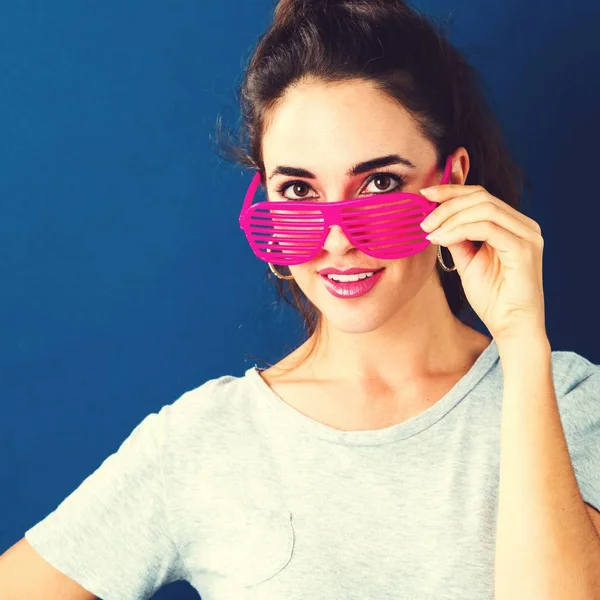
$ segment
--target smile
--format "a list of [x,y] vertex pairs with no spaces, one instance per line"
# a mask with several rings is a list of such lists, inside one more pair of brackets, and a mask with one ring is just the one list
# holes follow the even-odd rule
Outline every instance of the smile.
[[334,296],[340,298],[356,298],[366,294],[375,287],[383,275],[385,269],[381,269],[371,275],[367,274],[342,276],[343,275],[331,275],[341,280],[334,280],[328,275],[320,275],[323,281],[326,289]]

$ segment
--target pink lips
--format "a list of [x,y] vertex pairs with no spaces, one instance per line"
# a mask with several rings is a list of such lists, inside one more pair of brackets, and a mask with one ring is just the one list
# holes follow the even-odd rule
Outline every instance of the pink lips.
[[325,275],[321,275],[326,289],[333,295],[340,298],[357,298],[369,292],[378,282],[381,278],[384,272],[383,268],[372,276],[355,282],[339,282],[331,279]]
[[372,272],[380,270],[376,268],[352,268],[344,270],[333,268],[328,267],[318,271],[321,275],[334,274],[338,274],[349,275]]

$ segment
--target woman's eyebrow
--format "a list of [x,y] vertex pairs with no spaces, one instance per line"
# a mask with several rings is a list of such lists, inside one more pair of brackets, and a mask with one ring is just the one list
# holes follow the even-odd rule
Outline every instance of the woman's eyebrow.
[[[383,167],[394,164],[401,164],[414,169],[415,165],[407,159],[396,154],[392,154],[358,163],[351,168],[346,173],[347,176],[354,176],[374,169]],[[279,174],[283,175],[315,179],[316,177],[313,173],[305,169],[295,167],[283,166],[277,166],[273,171],[269,178],[270,179]]]

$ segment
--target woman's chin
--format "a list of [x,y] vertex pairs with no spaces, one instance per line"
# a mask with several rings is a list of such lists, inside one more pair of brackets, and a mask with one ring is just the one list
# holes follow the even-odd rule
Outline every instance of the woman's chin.
[[379,303],[352,304],[352,301],[345,301],[333,298],[322,304],[319,308],[325,320],[335,329],[347,333],[365,333],[379,329],[386,321],[390,320],[394,311],[391,306]]

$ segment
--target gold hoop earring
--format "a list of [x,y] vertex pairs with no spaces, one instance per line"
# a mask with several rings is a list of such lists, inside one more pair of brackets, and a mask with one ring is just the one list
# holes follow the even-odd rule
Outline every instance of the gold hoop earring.
[[[285,276],[282,275],[277,272],[274,267],[271,263],[268,263],[271,271],[278,279],[286,280],[290,280],[294,279],[293,275]],[[267,246],[272,244],[274,240],[270,240],[269,242],[268,240]],[[271,251],[267,248],[266,252],[270,252]]]
[[455,264],[452,268],[448,268],[445,264],[442,255],[441,250],[442,246],[438,246],[438,250],[437,254],[438,256],[438,261],[443,270],[447,272],[452,272],[456,270],[456,266]]
[[270,263],[268,263],[270,269],[275,276],[280,279],[285,280],[290,280],[295,279],[293,275],[286,276],[282,275],[275,270],[274,266]]

